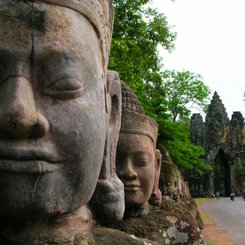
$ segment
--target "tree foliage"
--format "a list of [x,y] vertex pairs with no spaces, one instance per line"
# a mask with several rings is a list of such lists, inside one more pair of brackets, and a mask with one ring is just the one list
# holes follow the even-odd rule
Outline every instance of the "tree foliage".
[[122,80],[126,81],[128,85],[132,88],[141,99],[145,94],[145,85],[150,81],[155,81],[154,79],[161,80],[161,76],[159,76],[161,68],[161,60],[158,53],[157,47],[160,45],[170,51],[173,49],[176,34],[171,31],[165,16],[154,9],[146,6],[151,0],[114,0],[113,2],[115,9],[115,17],[113,35],[111,53],[110,57],[109,68],[118,72]]
[[188,71],[184,71],[180,72],[178,71],[173,70],[169,71],[165,71],[163,74],[164,81],[164,85],[168,102],[168,108],[171,113],[172,119],[175,123],[177,119],[184,120],[190,117],[191,111],[188,106],[194,106],[192,105],[198,106],[203,110],[207,105],[207,99],[210,94],[210,90],[204,83],[201,76],[192,72]]
[[159,126],[160,136],[160,140],[164,142],[164,145],[169,153],[174,163],[181,169],[191,169],[196,171],[197,173],[202,174],[206,171],[211,170],[211,167],[204,162],[202,158],[205,152],[203,148],[199,146],[194,146],[190,141],[190,134],[188,125],[178,122],[169,121],[165,121],[164,123]]
[[169,51],[173,50],[176,33],[172,32],[165,16],[154,9],[149,7],[150,0],[114,0],[113,2],[115,9],[115,18],[109,68],[118,71],[121,79],[125,81],[136,93],[145,110],[146,114],[156,119],[159,125],[159,143],[164,144],[173,160],[180,168],[194,168],[201,172],[206,169],[205,163],[199,158],[203,153],[203,149],[192,145],[189,138],[189,131],[186,125],[175,122],[177,118],[185,119],[189,116],[190,112],[186,107],[189,102],[194,102],[203,106],[208,89],[202,82],[200,76],[190,72],[162,71],[162,62],[157,49],[159,45]]

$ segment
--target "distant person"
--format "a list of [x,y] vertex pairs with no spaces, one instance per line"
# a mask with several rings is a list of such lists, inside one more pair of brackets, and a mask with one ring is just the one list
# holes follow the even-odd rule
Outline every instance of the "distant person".
[[244,202],[245,200],[245,190],[244,188],[242,192],[243,198]]
[[235,199],[235,193],[233,191],[230,196],[231,200],[234,201]]
[[220,195],[221,194],[217,191],[215,194],[216,199],[219,199]]

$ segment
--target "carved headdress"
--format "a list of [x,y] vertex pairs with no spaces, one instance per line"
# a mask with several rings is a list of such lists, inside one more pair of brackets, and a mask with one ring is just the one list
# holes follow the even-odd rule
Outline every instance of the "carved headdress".
[[121,81],[122,99],[122,117],[121,128],[120,133],[124,133],[143,134],[151,138],[154,144],[155,145],[156,145],[158,130],[158,125],[155,120],[148,116],[144,114],[144,112],[143,108],[138,100],[137,96],[135,94],[132,90],[125,82]]
[[111,0],[38,0],[41,2],[69,8],[74,10],[86,17],[89,21],[95,28],[96,32],[97,32],[100,39],[103,56],[103,61],[105,66],[107,66],[108,59],[110,50],[110,46],[112,33],[113,23],[113,9],[112,5]]

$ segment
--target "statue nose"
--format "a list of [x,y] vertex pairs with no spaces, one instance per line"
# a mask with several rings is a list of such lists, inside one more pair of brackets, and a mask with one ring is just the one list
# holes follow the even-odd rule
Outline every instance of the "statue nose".
[[0,135],[3,134],[10,138],[38,138],[44,136],[48,130],[49,126],[47,119],[37,110],[34,97],[33,90],[31,86],[29,81],[25,77],[19,76],[11,77],[6,81],[2,84],[0,94]]
[[122,164],[120,171],[119,169],[119,174],[118,174],[121,178],[126,180],[129,179],[133,179],[137,178],[137,174],[134,168],[132,159],[128,158],[127,159],[126,158]]

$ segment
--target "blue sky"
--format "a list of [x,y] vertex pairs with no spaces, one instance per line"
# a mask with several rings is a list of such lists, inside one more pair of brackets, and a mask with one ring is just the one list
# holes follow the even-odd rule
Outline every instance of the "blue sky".
[[203,78],[204,83],[209,86],[213,93],[217,91],[225,106],[230,119],[233,111],[241,111],[245,118],[245,102],[243,102],[243,96],[245,89],[245,0],[175,0],[174,2],[170,0],[153,0],[153,6],[157,8],[167,16],[169,24],[172,26],[172,30],[177,32],[176,49],[170,54],[163,50],[159,50],[163,59],[164,69],[188,70],[200,74]]

